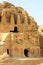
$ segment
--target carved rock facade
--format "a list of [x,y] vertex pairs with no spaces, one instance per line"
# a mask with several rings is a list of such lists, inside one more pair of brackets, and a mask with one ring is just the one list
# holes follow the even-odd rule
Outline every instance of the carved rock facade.
[[40,39],[40,35],[38,31],[38,26],[33,17],[29,16],[27,12],[22,8],[20,7],[16,7],[12,4],[7,2],[3,2],[2,5],[0,2],[0,55],[2,55],[6,52],[10,57],[41,57],[41,52],[42,48],[40,43],[41,37]]

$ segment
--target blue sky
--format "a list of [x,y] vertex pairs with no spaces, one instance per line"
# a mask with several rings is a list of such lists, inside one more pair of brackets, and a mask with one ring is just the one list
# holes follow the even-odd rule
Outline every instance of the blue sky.
[[20,6],[24,8],[28,13],[30,16],[34,17],[34,18],[37,23],[37,24],[42,25],[43,25],[43,0],[0,0],[0,2],[5,1],[11,2],[12,3],[16,6]]

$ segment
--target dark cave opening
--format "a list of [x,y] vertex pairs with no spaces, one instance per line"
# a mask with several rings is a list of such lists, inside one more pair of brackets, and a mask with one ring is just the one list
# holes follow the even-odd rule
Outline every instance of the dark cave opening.
[[29,57],[28,54],[29,52],[26,48],[24,51],[24,55],[27,57]]

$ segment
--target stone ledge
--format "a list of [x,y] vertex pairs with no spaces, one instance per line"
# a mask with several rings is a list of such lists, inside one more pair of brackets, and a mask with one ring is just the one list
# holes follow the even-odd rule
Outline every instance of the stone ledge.
[[42,62],[43,64],[43,58],[24,58],[24,60],[23,60],[19,58],[19,59],[16,58],[14,59],[5,60],[5,61],[1,63],[0,61],[0,65],[15,65],[13,64],[18,65],[43,65]]

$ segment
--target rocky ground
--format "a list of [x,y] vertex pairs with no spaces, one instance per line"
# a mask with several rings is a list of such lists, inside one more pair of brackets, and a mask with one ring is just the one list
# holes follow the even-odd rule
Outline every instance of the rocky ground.
[[0,60],[0,65],[43,65],[43,58],[20,58],[12,57],[14,58],[7,57]]

